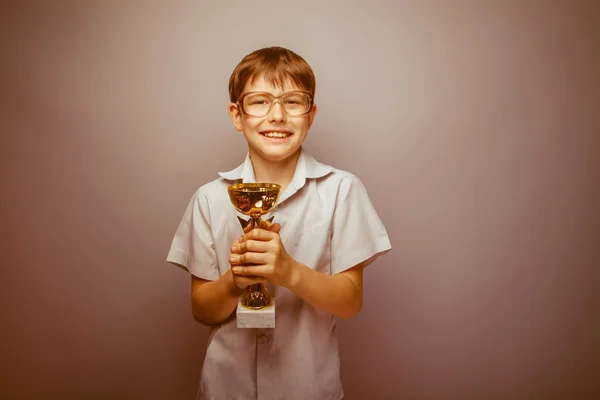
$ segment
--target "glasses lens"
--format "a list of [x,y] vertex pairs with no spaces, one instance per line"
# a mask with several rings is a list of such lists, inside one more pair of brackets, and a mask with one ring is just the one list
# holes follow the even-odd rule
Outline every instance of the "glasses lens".
[[[269,111],[276,100],[269,94],[264,93],[252,93],[245,96],[242,104],[244,112],[249,115],[259,117],[265,116]],[[310,105],[310,98],[307,94],[300,92],[289,92],[280,99],[280,103],[284,108],[287,114],[293,116],[303,115],[309,111]]]
[[270,107],[273,100],[268,94],[260,93],[253,93],[244,97],[243,102],[243,108],[245,113],[249,115],[256,116],[262,116],[266,115]]
[[309,104],[309,97],[306,93],[293,92],[285,95],[282,100],[287,113],[292,116],[305,114],[308,110]]

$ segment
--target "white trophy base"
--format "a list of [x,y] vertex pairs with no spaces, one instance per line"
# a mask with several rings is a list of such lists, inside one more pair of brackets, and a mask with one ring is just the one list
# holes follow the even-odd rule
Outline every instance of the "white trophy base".
[[273,304],[269,307],[264,309],[256,310],[245,308],[241,303],[241,298],[238,302],[236,313],[237,323],[238,328],[275,328],[275,298],[272,297]]

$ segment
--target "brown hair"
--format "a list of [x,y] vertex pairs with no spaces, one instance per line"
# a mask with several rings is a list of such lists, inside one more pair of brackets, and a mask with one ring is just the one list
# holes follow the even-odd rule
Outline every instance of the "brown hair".
[[231,102],[235,104],[250,79],[251,84],[257,77],[264,76],[267,81],[277,86],[282,87],[285,81],[289,79],[301,88],[310,92],[314,98],[316,83],[314,74],[310,66],[302,57],[290,50],[280,47],[269,47],[254,51],[243,58],[235,68],[229,80],[229,93]]

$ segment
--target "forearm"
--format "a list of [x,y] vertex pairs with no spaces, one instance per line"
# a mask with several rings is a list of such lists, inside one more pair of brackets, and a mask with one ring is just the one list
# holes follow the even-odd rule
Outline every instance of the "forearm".
[[227,319],[235,310],[240,296],[244,292],[233,284],[231,270],[228,270],[222,277],[215,281],[206,282],[193,287],[191,296],[193,317],[199,322],[205,325],[215,325],[220,323]]
[[350,318],[359,312],[362,306],[362,284],[354,281],[342,273],[334,275],[326,275],[314,270],[303,264],[294,261],[294,272],[288,289],[307,302],[320,310],[331,313],[345,319]]

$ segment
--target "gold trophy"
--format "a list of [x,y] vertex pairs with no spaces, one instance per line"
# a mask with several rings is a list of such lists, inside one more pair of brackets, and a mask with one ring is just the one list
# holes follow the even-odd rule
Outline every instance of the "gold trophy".
[[[261,216],[271,211],[277,203],[280,192],[280,185],[269,183],[241,183],[228,186],[228,192],[231,202],[237,211],[250,217],[247,221],[237,216],[245,234],[256,228],[268,229],[274,217],[266,221],[262,220]],[[274,328],[275,318],[274,310],[275,303],[264,283],[249,285],[238,301],[237,316],[237,327],[252,328]]]

